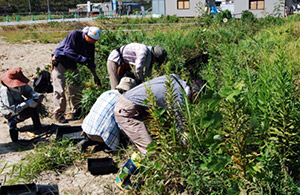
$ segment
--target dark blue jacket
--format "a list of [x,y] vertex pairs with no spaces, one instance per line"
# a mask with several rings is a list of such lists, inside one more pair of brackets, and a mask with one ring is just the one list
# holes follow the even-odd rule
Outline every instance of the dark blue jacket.
[[60,42],[53,55],[55,55],[57,60],[62,63],[64,67],[69,68],[76,69],[77,67],[76,63],[87,63],[89,68],[91,68],[95,67],[94,58],[95,54],[95,45],[90,43],[86,42],[84,37],[85,35],[86,34],[81,31],[80,31],[74,30],[76,31],[71,32],[64,40]]

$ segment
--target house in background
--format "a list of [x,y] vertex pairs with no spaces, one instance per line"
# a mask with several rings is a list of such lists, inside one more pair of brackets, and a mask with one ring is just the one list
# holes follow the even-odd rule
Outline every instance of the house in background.
[[233,16],[237,18],[240,18],[244,10],[247,10],[251,12],[258,18],[264,17],[270,15],[278,17],[284,17],[288,11],[292,6],[294,0],[152,0],[152,12],[153,16],[158,16],[165,15],[163,16],[171,15],[175,15],[181,17],[196,17],[199,11],[198,9],[199,5],[205,6],[216,6],[224,10],[226,9],[230,10]]
[[215,6],[215,0],[152,0],[152,12],[153,16],[158,16],[165,15],[163,16],[171,15],[175,15],[181,17],[194,17],[196,16],[198,11],[197,8],[198,5],[202,5]]
[[246,10],[250,11],[258,18],[264,17],[270,15],[282,17],[286,16],[285,15],[286,8],[288,9],[292,7],[292,0],[235,0],[234,3],[234,11],[233,15],[237,18],[241,18],[242,11]]

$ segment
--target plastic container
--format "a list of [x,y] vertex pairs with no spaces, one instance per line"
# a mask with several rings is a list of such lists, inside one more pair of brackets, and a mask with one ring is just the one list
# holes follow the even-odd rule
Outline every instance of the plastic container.
[[112,158],[88,158],[88,171],[89,171],[94,175],[101,175],[113,173],[117,173],[118,172],[118,168],[113,161]]
[[40,195],[59,195],[59,192],[58,185],[54,184],[52,185],[37,185],[37,193],[35,194]]
[[37,193],[37,191],[36,184],[32,183],[30,184],[20,184],[5,186],[1,186],[0,191],[0,195],[21,195],[19,194],[26,195],[36,195]]
[[82,136],[81,135],[82,130],[81,126],[58,126],[56,130],[56,139],[68,138],[69,139],[75,142],[78,142],[84,139],[86,137]]

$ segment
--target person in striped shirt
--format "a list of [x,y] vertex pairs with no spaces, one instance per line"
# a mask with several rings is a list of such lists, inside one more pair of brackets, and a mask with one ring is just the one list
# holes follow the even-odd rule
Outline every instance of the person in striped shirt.
[[118,48],[112,51],[109,56],[107,62],[107,68],[110,78],[111,89],[115,89],[119,82],[122,77],[132,75],[136,80],[138,85],[139,84],[144,81],[146,77],[150,77],[152,73],[152,68],[154,63],[162,64],[166,60],[167,54],[166,50],[162,46],[158,45],[154,47],[145,45],[140,43],[129,43]]
[[97,100],[92,107],[89,113],[85,118],[82,125],[83,133],[87,138],[83,140],[77,145],[77,148],[84,151],[89,145],[93,145],[99,143],[103,143],[107,146],[112,150],[116,149],[120,141],[120,136],[121,132],[115,120],[113,111],[115,103],[120,96],[125,92],[134,87],[136,83],[134,79],[127,77],[123,77],[118,85],[117,85],[115,90],[110,90],[103,93],[99,96]]

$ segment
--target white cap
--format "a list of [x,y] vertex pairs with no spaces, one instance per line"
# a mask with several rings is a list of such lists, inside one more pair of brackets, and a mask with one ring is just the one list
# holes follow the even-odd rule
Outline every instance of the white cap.
[[99,40],[101,36],[101,30],[97,27],[92,27],[86,26],[88,27],[85,27],[82,31],[87,34],[90,38],[97,40]]

